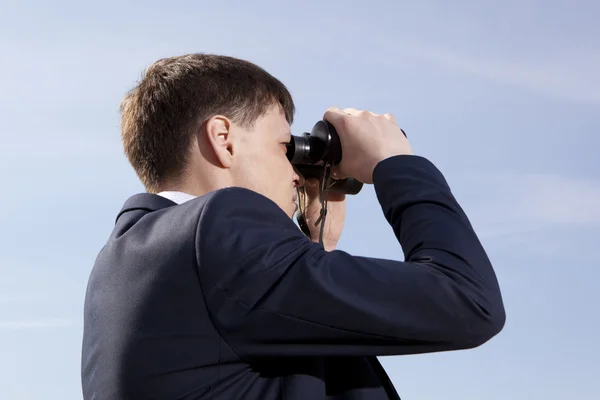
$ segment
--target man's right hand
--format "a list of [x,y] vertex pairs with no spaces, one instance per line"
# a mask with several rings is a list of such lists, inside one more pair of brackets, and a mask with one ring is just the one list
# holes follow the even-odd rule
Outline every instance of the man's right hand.
[[342,148],[342,161],[334,170],[334,178],[339,179],[346,177],[352,177],[364,183],[369,184],[373,183],[373,170],[379,162],[390,157],[398,155],[413,155],[412,150],[408,141],[391,114],[380,115],[367,111],[350,108],[340,109],[336,107],[331,107],[326,112],[323,119],[331,123],[339,134]]

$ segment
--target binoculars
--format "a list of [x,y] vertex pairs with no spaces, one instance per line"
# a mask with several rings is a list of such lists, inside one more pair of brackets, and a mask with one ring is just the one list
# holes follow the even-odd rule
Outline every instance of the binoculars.
[[[292,164],[305,179],[314,178],[323,180],[326,166],[333,167],[340,163],[342,159],[342,150],[339,136],[332,124],[323,120],[316,123],[310,133],[304,133],[300,136],[292,136],[292,139],[287,146],[287,157]],[[358,194],[363,187],[362,183],[353,178],[347,178],[339,180],[333,180],[331,184],[327,186],[326,191],[342,193],[353,195]]]

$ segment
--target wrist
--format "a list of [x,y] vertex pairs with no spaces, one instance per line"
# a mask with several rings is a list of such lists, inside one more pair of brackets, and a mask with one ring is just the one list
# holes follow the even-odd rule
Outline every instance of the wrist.
[[328,252],[330,252],[336,250],[336,245],[332,245],[328,246],[329,245],[324,245],[324,249]]
[[[324,239],[323,242],[323,246],[326,251],[331,251],[335,250],[337,246],[337,242],[335,241],[331,241]],[[315,243],[319,243],[319,239],[318,237],[315,239],[310,239]]]

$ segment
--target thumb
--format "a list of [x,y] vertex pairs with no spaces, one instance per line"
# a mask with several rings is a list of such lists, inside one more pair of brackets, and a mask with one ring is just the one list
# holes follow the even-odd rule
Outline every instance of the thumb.
[[332,168],[332,173],[331,175],[334,180],[340,180],[348,178],[342,172],[339,166],[339,165],[336,166]]
[[305,181],[305,182],[304,186],[306,194],[308,198],[309,199],[313,199],[318,198],[319,194],[319,187],[320,183],[318,179],[314,178],[310,178]]

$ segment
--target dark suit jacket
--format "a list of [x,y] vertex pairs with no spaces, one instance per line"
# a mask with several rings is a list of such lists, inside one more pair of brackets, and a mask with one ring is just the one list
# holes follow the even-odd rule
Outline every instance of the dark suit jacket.
[[83,394],[86,400],[147,399],[249,399],[253,400],[394,399],[399,398],[376,356],[434,352],[472,348],[489,340],[502,329],[505,317],[501,295],[493,268],[467,218],[455,200],[441,173],[426,159],[416,156],[396,156],[379,163],[374,172],[374,187],[384,213],[404,251],[406,262],[355,256],[339,250],[328,252],[305,237],[294,223],[274,202],[248,189],[226,188],[178,205],[156,194],[138,194],[128,199],[117,218],[115,228],[96,261],[90,277],[85,303],[82,373]]

